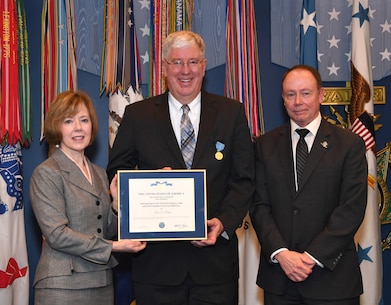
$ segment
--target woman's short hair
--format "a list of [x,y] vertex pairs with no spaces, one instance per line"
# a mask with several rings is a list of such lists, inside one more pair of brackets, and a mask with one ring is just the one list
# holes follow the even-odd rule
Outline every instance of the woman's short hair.
[[90,144],[95,140],[99,129],[98,118],[93,103],[90,98],[85,92],[68,90],[70,91],[65,91],[57,95],[55,99],[50,105],[46,114],[44,124],[44,134],[46,141],[49,145],[60,145],[62,138],[62,134],[61,130],[62,124],[66,118],[72,117],[80,111],[81,105],[85,105],[88,111],[92,125],[91,139]]

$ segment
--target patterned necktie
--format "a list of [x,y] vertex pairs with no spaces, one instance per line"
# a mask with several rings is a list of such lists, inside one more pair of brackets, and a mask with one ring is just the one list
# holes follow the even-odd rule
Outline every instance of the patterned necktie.
[[184,105],[181,107],[183,111],[180,124],[181,134],[181,149],[182,153],[187,169],[190,169],[192,164],[194,152],[195,150],[195,137],[194,130],[192,124],[188,115],[188,113],[190,110],[188,105]]
[[297,144],[296,149],[296,162],[297,180],[297,184],[299,187],[299,183],[309,154],[307,144],[305,140],[305,136],[309,133],[309,129],[296,129],[295,131],[299,134],[300,138]]

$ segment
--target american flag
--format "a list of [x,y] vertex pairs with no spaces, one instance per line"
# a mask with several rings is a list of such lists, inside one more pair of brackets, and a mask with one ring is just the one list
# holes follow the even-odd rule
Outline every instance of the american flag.
[[375,152],[375,135],[373,117],[373,95],[372,56],[370,25],[371,10],[369,4],[370,0],[353,0],[352,7],[352,24],[351,28],[352,38],[351,67],[351,79],[352,95],[349,107],[350,120],[353,121],[351,130],[362,137],[366,145],[367,150],[366,155],[368,167],[368,191],[366,211],[364,219],[360,227],[355,236],[358,251],[360,267],[363,278],[363,293],[360,297],[360,305],[382,304],[382,262],[380,224],[378,206],[377,164]]
[[[352,0],[332,1],[315,1],[316,17],[315,23],[317,32],[317,52],[318,68],[324,81],[350,81],[351,40]],[[300,51],[300,28],[303,0],[273,0],[271,7],[271,46],[272,62],[286,67],[290,67],[299,63]],[[372,64],[373,80],[379,80],[391,74],[391,2],[382,0],[370,0],[368,14],[370,21],[370,37],[372,52]]]

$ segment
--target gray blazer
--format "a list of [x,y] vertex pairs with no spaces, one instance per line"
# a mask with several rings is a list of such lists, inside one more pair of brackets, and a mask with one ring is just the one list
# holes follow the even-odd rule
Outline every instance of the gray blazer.
[[34,280],[34,287],[47,288],[56,288],[79,289],[105,286],[112,283],[111,269],[117,264],[115,258],[111,255],[112,243],[109,239],[116,235],[117,229],[117,219],[111,211],[108,180],[104,169],[93,164],[88,160],[92,178],[92,186],[88,181],[74,162],[69,159],[60,149],[56,149],[52,156],[39,165],[33,172],[30,183],[30,196],[32,207],[44,238],[42,249]]

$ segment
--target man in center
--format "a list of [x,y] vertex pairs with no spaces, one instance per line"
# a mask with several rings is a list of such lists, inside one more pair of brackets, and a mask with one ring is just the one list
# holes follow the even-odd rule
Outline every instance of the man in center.
[[[190,31],[180,31],[170,34],[165,40],[162,52],[162,70],[167,82],[168,89],[164,94],[127,106],[110,155],[107,171],[110,181],[118,169],[131,169],[150,170],[166,168],[171,169],[206,169],[207,211],[207,219],[208,232],[206,240],[148,242],[146,249],[133,257],[133,279],[137,305],[193,305],[197,304],[238,305],[238,279],[239,273],[237,236],[235,232],[248,210],[254,190],[254,160],[252,143],[243,105],[237,101],[209,93],[201,88],[206,69],[205,48],[203,39],[197,34]],[[187,126],[181,137],[182,124]]]

